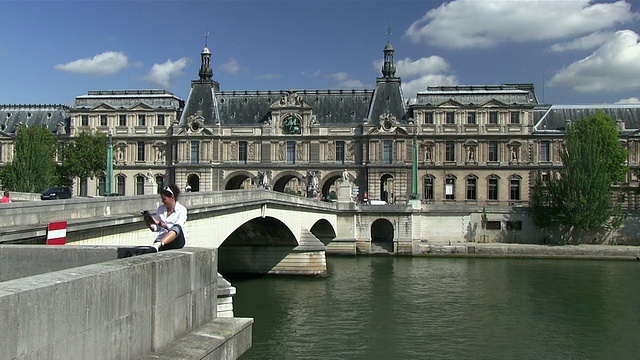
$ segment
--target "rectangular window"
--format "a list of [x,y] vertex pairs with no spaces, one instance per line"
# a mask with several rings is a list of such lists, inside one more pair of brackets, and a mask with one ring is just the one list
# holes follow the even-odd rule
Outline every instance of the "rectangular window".
[[498,112],[496,111],[493,111],[489,112],[489,124],[498,124]]
[[467,179],[467,187],[466,191],[467,195],[467,200],[476,200],[477,198],[477,190],[476,192],[477,179],[472,177],[468,178]]
[[393,150],[392,146],[393,144],[392,140],[384,140],[383,156],[383,160],[385,164],[391,164],[393,159]]
[[127,116],[125,115],[119,115],[119,126],[127,126]]
[[540,144],[540,155],[539,159],[543,162],[547,162],[551,161],[550,156],[550,142],[548,141],[541,141]]
[[476,112],[468,112],[467,115],[467,123],[470,124],[476,124]]
[[345,158],[345,142],[343,141],[336,141],[335,146],[336,163],[339,164],[344,164]]
[[519,201],[520,199],[520,180],[518,179],[511,179],[510,182],[510,200]]
[[98,179],[98,195],[101,196],[105,196],[106,192],[106,180],[105,176],[103,176]]
[[[64,143],[60,142],[58,146],[57,157],[57,161],[60,161],[60,163],[63,159]],[[0,152],[0,161],[1,159],[1,151]],[[1,146],[0,148],[1,149]]]
[[158,114],[157,117],[157,126],[164,126],[165,124],[165,115],[163,114]]
[[455,124],[455,113],[453,112],[446,112],[445,117],[446,115],[445,122],[447,124]]
[[510,123],[513,124],[519,124],[520,122],[520,113],[518,112],[511,112],[510,115]]
[[447,141],[445,145],[445,161],[451,161],[449,162],[455,161],[455,143],[452,141]]
[[196,164],[199,163],[200,141],[191,141],[191,162],[192,164]]
[[487,230],[500,230],[501,228],[501,222],[499,221],[488,221],[486,227]]
[[426,113],[425,114],[425,124],[433,124],[434,122],[434,116],[433,112],[428,112]]
[[453,178],[447,178],[445,181],[445,199],[450,200],[454,200],[455,198],[455,179]]
[[495,178],[489,178],[488,181],[488,200],[498,200],[498,179],[494,177]]
[[499,143],[496,141],[490,141],[488,144],[488,161],[492,162],[496,162],[499,161],[498,155],[499,153]]
[[116,192],[121,196],[124,196],[125,194],[125,178],[123,175],[119,175],[117,178]]
[[138,126],[146,126],[146,116],[143,114],[139,114],[138,117]]
[[238,146],[239,149],[238,154],[238,159],[239,163],[244,164],[248,163],[247,162],[248,156],[248,142],[246,141],[239,141]]
[[295,141],[287,141],[287,145],[286,162],[289,164],[294,164],[295,162],[296,149],[295,148],[296,144]]
[[100,126],[106,127],[107,125],[108,127],[107,119],[107,115],[100,115]]
[[136,177],[136,191],[135,195],[144,195],[144,187],[145,177],[141,175],[140,175]]
[[434,199],[433,184],[433,178],[431,177],[425,177],[423,181],[423,185],[424,191],[423,190],[425,200],[432,200]]
[[88,126],[89,124],[89,119],[88,115],[81,115],[81,126]]
[[137,161],[145,161],[145,143],[143,142],[137,142]]

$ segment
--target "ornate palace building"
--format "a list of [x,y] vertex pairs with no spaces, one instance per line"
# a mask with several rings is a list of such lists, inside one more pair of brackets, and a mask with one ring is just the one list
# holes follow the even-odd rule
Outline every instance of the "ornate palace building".
[[[558,155],[566,123],[603,110],[618,122],[622,144],[630,150],[627,207],[635,209],[640,154],[637,131],[640,127],[640,106],[622,105],[596,105],[568,106],[539,104],[532,84],[430,87],[418,94],[414,103],[403,98],[400,78],[395,76],[394,49],[388,42],[383,51],[383,65],[374,90],[316,90],[220,91],[220,84],[213,79],[211,52],[206,46],[202,51],[199,78],[192,81],[188,98],[183,100],[164,90],[140,90],[92,91],[76,98],[73,106],[51,105],[0,105],[0,165],[11,161],[14,132],[18,123],[45,125],[65,143],[82,131],[92,129],[112,134],[114,154],[114,191],[123,195],[142,194],[150,173],[158,185],[173,181],[183,188],[189,185],[193,191],[263,188],[294,193],[313,198],[333,197],[342,181],[349,181],[356,189],[355,198],[402,204],[414,196],[425,204],[526,206],[536,173],[547,176],[562,165]],[[102,179],[77,179],[74,191],[75,196],[103,195],[106,181]]]

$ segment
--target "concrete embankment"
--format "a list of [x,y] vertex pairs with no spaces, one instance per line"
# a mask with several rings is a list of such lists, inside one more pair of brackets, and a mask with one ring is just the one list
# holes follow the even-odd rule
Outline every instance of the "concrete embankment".
[[482,243],[422,243],[415,245],[413,256],[422,256],[486,257],[505,258],[548,258],[571,259],[601,259],[624,260],[635,260],[640,261],[640,246],[600,245],[544,245],[522,244]]

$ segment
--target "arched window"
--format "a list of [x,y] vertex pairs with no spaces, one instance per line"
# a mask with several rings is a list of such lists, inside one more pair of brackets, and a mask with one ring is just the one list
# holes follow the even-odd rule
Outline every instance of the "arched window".
[[137,175],[136,178],[136,188],[135,195],[144,195],[144,185],[146,177],[143,175]]
[[423,179],[423,188],[424,200],[431,201],[435,200],[434,199],[434,178],[431,176],[425,176]]
[[157,193],[160,193],[164,185],[164,177],[161,175],[157,175],[155,176],[155,180],[157,187]]
[[495,201],[499,200],[499,177],[495,175],[492,175],[488,177],[487,182],[487,187],[488,185],[487,192],[487,199]]
[[477,200],[477,177],[473,175],[471,175],[466,178],[466,200]]
[[515,175],[510,178],[510,200],[513,201],[519,201],[521,200],[520,187],[521,178]]
[[116,185],[116,192],[119,194],[117,195],[124,196],[125,194],[125,182],[126,178],[123,174],[119,174],[118,176],[117,174],[116,180],[117,184]]
[[448,175],[445,179],[445,200],[455,200],[455,184],[456,178],[452,175]]

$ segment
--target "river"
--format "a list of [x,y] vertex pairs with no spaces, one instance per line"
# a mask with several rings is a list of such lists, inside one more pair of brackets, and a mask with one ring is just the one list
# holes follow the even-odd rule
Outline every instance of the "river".
[[269,276],[254,278],[228,278],[238,290],[234,300],[235,317],[254,317],[252,348],[239,359],[604,359],[640,359],[640,262],[616,261],[401,257],[360,257],[327,257],[328,274],[327,278]]

